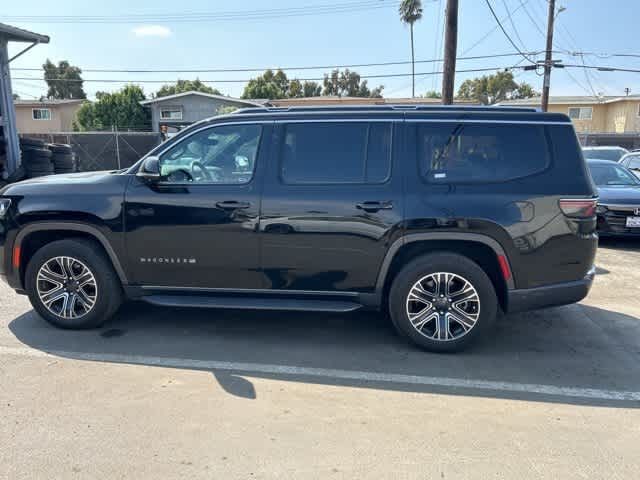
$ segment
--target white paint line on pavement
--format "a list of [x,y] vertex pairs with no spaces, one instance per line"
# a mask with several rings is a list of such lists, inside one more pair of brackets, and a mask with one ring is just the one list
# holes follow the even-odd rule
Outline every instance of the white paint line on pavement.
[[51,350],[46,352],[25,347],[10,347],[0,346],[0,355],[8,355],[37,358],[66,358],[80,360],[175,368],[230,371],[236,372],[315,377],[358,381],[421,385],[470,389],[534,394],[602,400],[640,401],[640,392],[569,387],[540,384],[533,384],[441,377],[422,376],[387,373],[279,365],[163,357],[100,353],[89,353]]

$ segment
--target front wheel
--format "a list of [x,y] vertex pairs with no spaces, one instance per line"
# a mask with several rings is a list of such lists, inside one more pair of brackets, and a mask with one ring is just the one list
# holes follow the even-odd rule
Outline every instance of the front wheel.
[[82,239],[67,239],[53,242],[44,246],[36,252],[28,264],[25,275],[25,285],[31,303],[37,313],[50,323],[58,327],[80,329],[97,327],[113,315],[122,302],[122,289],[118,278],[112,266],[100,247],[93,243]]
[[493,284],[483,269],[467,257],[452,253],[434,253],[417,258],[402,269],[393,282],[389,297],[389,308],[392,320],[398,332],[409,338],[423,349],[436,352],[450,352],[459,351],[467,347],[492,325],[495,319],[497,310],[497,301]]

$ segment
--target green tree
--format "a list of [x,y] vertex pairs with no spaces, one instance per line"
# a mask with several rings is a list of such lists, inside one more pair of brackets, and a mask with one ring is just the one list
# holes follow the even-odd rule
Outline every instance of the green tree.
[[322,86],[318,83],[314,81],[304,81],[302,85],[303,93],[303,97],[316,97],[321,95],[322,91]]
[[154,97],[162,97],[191,91],[195,91],[210,94],[221,95],[220,91],[203,83],[197,78],[194,80],[184,80],[178,79],[177,83],[172,85],[164,85],[155,93]]
[[366,80],[361,80],[360,76],[357,72],[346,69],[343,71],[336,69],[329,74],[324,75],[322,95],[361,97],[369,97],[382,98],[383,85],[370,90]]
[[114,127],[121,129],[150,129],[150,112],[139,103],[146,99],[142,87],[135,85],[127,85],[120,90],[113,93],[101,92],[96,93],[96,101],[92,103],[86,101],[79,109],[77,115],[77,123],[80,130],[102,130]]
[[437,91],[433,90],[429,90],[431,91],[428,91],[423,95],[420,97],[422,98],[441,99],[442,97],[441,93]]
[[232,113],[237,110],[238,110],[239,107],[234,106],[230,105],[228,105],[220,108],[217,113],[219,115],[224,115]]
[[415,97],[415,66],[414,43],[414,23],[422,18],[423,10],[421,0],[403,0],[399,6],[399,13],[401,21],[405,24],[409,25],[410,29],[411,54],[412,70],[412,97]]
[[486,75],[472,79],[467,80],[460,85],[458,92],[458,97],[465,100],[472,100],[487,105],[491,105],[506,100],[526,98],[530,98],[539,95],[532,86],[524,82],[520,83],[515,81],[512,73],[508,71],[503,71],[492,75]]
[[56,65],[48,59],[43,65],[44,75],[44,79],[48,86],[48,90],[47,97],[55,99],[85,99],[86,95],[83,89],[83,81],[81,76],[82,70],[78,67],[73,66],[66,60],[61,61]]
[[249,98],[262,99],[277,99],[286,98],[289,87],[289,82],[285,73],[281,69],[275,73],[270,68],[261,75],[249,81],[245,88],[241,97],[245,99]]
[[313,97],[320,96],[322,92],[322,86],[316,82],[312,81],[305,81],[303,82],[297,79],[294,79],[289,82],[287,93],[287,98],[294,98]]

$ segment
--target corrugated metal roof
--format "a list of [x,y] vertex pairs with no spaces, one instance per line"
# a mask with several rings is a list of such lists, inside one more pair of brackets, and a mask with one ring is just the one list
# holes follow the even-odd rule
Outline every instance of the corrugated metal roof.
[[8,41],[21,42],[26,42],[49,43],[50,39],[48,36],[29,31],[13,26],[1,23],[0,24],[0,37],[5,37]]

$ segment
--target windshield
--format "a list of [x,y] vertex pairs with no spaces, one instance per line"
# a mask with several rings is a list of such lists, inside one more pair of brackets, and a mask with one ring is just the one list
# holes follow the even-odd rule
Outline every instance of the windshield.
[[593,164],[589,166],[592,178],[597,186],[635,186],[640,185],[640,183],[630,171],[620,165],[612,164]]
[[619,161],[622,156],[626,153],[624,150],[618,148],[604,149],[590,149],[586,148],[588,149],[583,149],[584,158],[589,159],[598,159],[615,161]]

